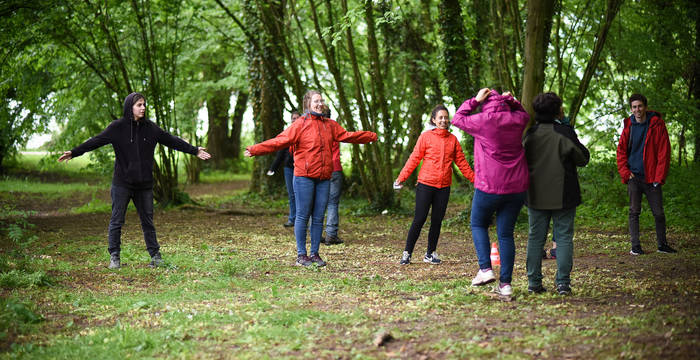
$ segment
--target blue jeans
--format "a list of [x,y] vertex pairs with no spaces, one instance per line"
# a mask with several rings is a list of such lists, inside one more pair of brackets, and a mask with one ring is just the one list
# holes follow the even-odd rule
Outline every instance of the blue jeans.
[[342,191],[343,175],[343,171],[333,171],[330,181],[330,186],[328,202],[326,212],[327,212],[326,227],[326,237],[336,237],[338,232],[339,218],[338,212],[340,196]]
[[548,227],[551,219],[553,224],[552,228],[553,236],[557,241],[557,255],[556,253],[557,270],[555,280],[556,284],[570,284],[570,275],[573,264],[573,244],[574,222],[576,207],[570,209],[556,210],[544,210],[528,209],[529,219],[529,232],[527,250],[527,258],[526,263],[528,279],[528,285],[533,288],[541,286],[543,277],[541,271],[542,257],[542,253],[547,234]]
[[159,252],[159,245],[156,238],[156,231],[153,222],[153,193],[152,189],[135,190],[113,184],[111,188],[112,208],[112,213],[108,230],[108,250],[110,254],[115,253],[120,253],[121,237],[121,230],[124,223],[128,204],[132,199],[137,211],[140,219],[147,250],[151,257]]
[[295,199],[293,182],[294,176],[294,169],[284,166],[283,168],[286,188],[288,193],[289,209],[290,209],[288,219],[289,223],[294,223],[296,215],[296,206]]
[[501,265],[500,272],[500,283],[511,283],[515,252],[514,237],[514,226],[525,199],[526,192],[507,194],[491,194],[475,189],[472,202],[471,227],[473,239],[478,258],[480,270],[491,268],[490,253],[490,243],[488,231],[492,216],[495,212]]
[[295,224],[294,231],[296,239],[298,256],[307,254],[306,249],[306,236],[308,219],[311,215],[311,225],[310,229],[311,237],[311,255],[318,254],[322,231],[324,213],[328,202],[330,184],[330,180],[323,180],[305,177],[294,177],[294,188],[297,212],[295,220]]

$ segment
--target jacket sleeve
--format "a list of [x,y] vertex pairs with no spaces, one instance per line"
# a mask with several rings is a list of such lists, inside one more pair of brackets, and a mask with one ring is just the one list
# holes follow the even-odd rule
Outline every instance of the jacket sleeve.
[[188,153],[196,156],[198,152],[198,148],[190,144],[184,140],[167,132],[154,124],[150,124],[156,127],[157,135],[156,139],[158,143],[182,152]]
[[112,137],[116,129],[116,124],[117,123],[113,122],[105,128],[101,133],[89,139],[71,150],[71,157],[75,158],[82,155],[87,152],[91,151],[108,144],[112,142]]
[[628,166],[628,156],[627,152],[629,140],[629,124],[627,118],[624,122],[624,126],[619,140],[616,157],[617,163],[618,172],[621,178],[622,184],[627,184],[629,180],[631,173]]
[[654,182],[658,182],[664,184],[666,178],[668,174],[670,163],[670,143],[669,136],[665,124],[662,120],[660,123],[660,129],[657,140],[658,141],[657,146],[658,151],[657,156],[657,161],[655,173],[653,178]]
[[290,152],[289,151],[288,149],[282,149],[277,152],[274,160],[270,166],[268,171],[273,171],[273,172],[277,171],[277,170],[286,157],[286,153]]
[[568,146],[564,146],[564,153],[562,154],[562,158],[566,158],[570,157],[573,161],[576,166],[581,167],[587,165],[590,159],[590,153],[588,149],[580,142],[575,132],[572,128],[567,125],[561,125],[565,129]]
[[369,131],[363,131],[349,132],[346,130],[335,121],[328,121],[331,126],[334,141],[338,142],[342,142],[360,144],[364,144],[372,142],[377,141],[378,137],[376,133]]
[[464,131],[472,135],[478,135],[481,123],[486,120],[488,115],[484,113],[471,114],[479,105],[475,98],[468,99],[458,109],[453,117],[452,124]]
[[424,157],[425,153],[425,136],[421,135],[417,141],[412,152],[404,166],[400,172],[397,180],[400,182],[404,182],[410,175],[415,169]]
[[455,162],[457,166],[460,170],[464,177],[474,184],[474,173],[472,169],[468,163],[459,142],[455,137],[454,141],[455,145]]
[[277,151],[290,146],[295,142],[302,122],[300,121],[295,121],[294,123],[275,137],[254,145],[248,147],[247,150],[254,156],[262,155]]

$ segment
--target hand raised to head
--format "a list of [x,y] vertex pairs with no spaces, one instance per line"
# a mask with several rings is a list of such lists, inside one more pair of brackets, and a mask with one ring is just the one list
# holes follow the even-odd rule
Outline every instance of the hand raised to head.
[[486,99],[488,98],[491,93],[491,90],[487,88],[481,88],[475,98],[476,100],[477,101],[481,103],[482,102]]

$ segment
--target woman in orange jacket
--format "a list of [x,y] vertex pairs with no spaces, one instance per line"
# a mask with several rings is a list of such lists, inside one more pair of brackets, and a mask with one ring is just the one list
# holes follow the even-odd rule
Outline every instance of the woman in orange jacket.
[[[276,137],[247,148],[245,152],[246,156],[262,155],[292,146],[294,158],[294,188],[297,213],[296,215],[294,229],[297,246],[297,254],[296,265],[307,266],[314,264],[321,266],[327,265],[318,254],[322,231],[322,223],[329,196],[330,180],[333,169],[333,163],[331,150],[334,142],[345,142],[363,144],[377,141],[377,134],[369,131],[348,132],[336,122],[322,115],[324,100],[318,91],[311,90],[306,93],[303,100],[305,113]],[[310,228],[311,238],[311,257],[307,256],[306,243],[307,224],[310,215],[312,219]]]
[[428,246],[423,261],[432,264],[440,264],[441,260],[435,252],[441,228],[441,224],[446,211],[452,179],[452,162],[456,163],[465,178],[474,183],[474,174],[464,155],[460,144],[456,137],[449,132],[450,118],[448,110],[444,105],[439,104],[432,111],[430,121],[431,129],[421,134],[410,156],[395,182],[394,186],[399,188],[423,159],[423,163],[418,176],[418,183],[416,190],[415,216],[407,237],[405,248],[400,263],[404,265],[409,264],[417,239],[426,220],[428,212],[432,206],[431,224],[428,236]]

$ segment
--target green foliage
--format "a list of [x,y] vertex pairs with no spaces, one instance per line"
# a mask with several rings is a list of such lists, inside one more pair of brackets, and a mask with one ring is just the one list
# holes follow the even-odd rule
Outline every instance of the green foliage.
[[12,271],[0,273],[0,287],[9,289],[16,288],[29,288],[52,285],[52,280],[44,271],[38,271],[30,273],[18,270],[10,270]]

